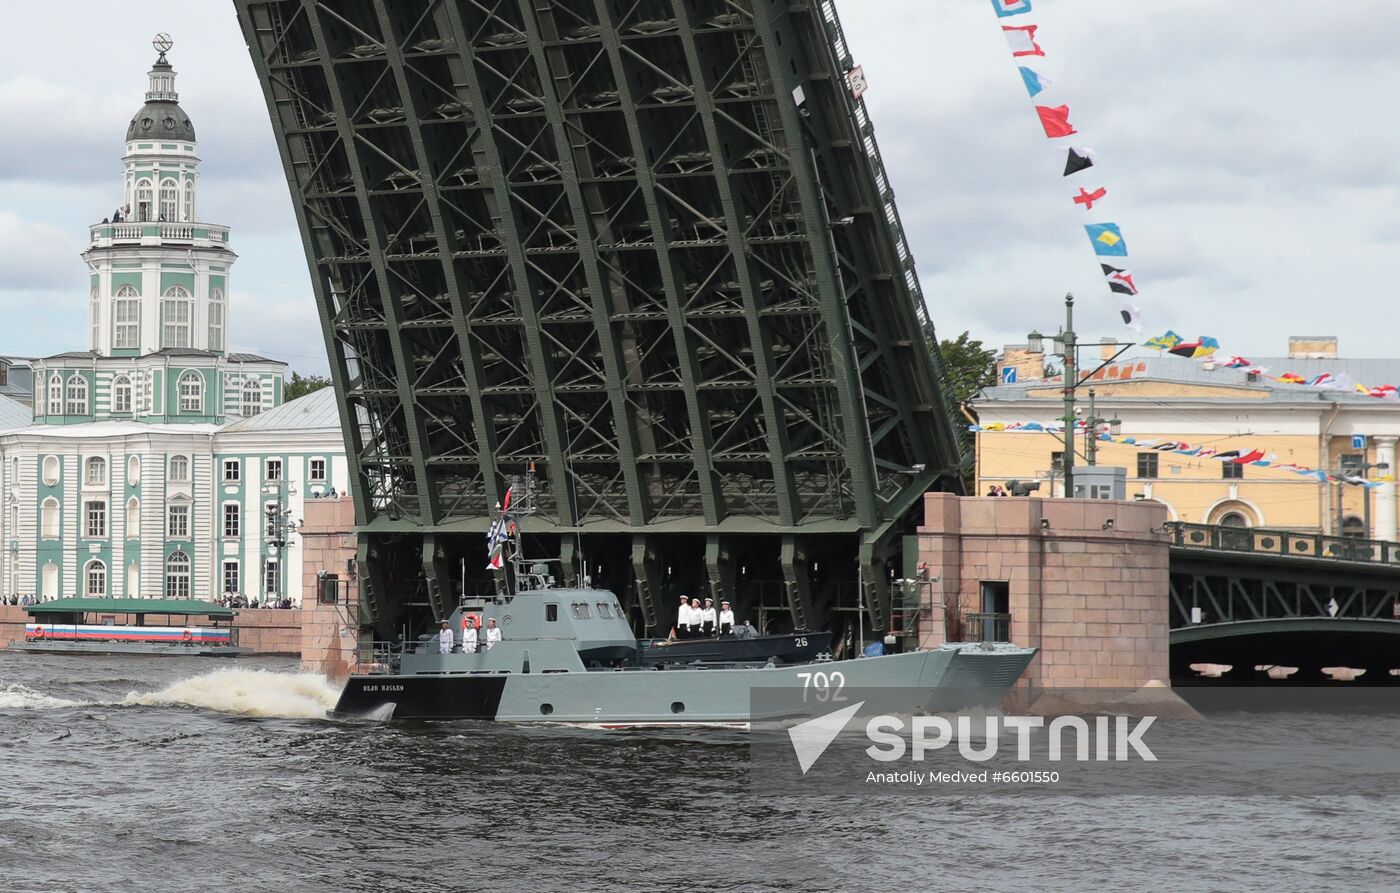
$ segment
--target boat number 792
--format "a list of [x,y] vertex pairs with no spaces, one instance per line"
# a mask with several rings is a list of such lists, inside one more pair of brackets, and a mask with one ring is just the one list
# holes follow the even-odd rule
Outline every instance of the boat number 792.
[[803,701],[807,700],[809,693],[819,702],[844,702],[846,699],[843,693],[845,682],[844,674],[840,671],[824,672],[823,671],[798,673],[797,677],[803,681]]

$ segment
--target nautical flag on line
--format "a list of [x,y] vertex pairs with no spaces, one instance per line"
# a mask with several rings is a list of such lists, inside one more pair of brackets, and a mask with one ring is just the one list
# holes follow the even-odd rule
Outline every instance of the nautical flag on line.
[[1106,264],[1101,264],[1105,279],[1111,291],[1122,294],[1135,295],[1139,292],[1133,280],[1133,276],[1130,270],[1122,269]]
[[1075,204],[1082,205],[1084,210],[1091,210],[1096,202],[1101,201],[1106,195],[1107,191],[1105,187],[1100,187],[1091,192],[1080,186],[1078,195],[1073,196],[1073,200]]
[[1094,166],[1095,153],[1092,149],[1080,147],[1070,147],[1063,176],[1067,177]]
[[1141,323],[1141,313],[1140,308],[1125,301],[1121,304],[1119,313],[1125,325],[1137,332],[1142,331],[1143,327]]
[[998,17],[1007,17],[1025,14],[1032,11],[1032,0],[992,0],[992,4]]
[[1029,94],[1033,98],[1053,84],[1052,80],[1025,66],[1020,66],[1019,70]]
[[1035,41],[1035,37],[1038,26],[1033,25],[1019,27],[1011,26],[1001,26],[1005,37],[1014,57],[1033,56],[1044,56],[1044,52]]
[[1086,224],[1086,231],[1097,255],[1102,256],[1109,256],[1126,257],[1128,253],[1126,243],[1122,236],[1118,225],[1114,223]]
[[1060,138],[1078,133],[1068,119],[1070,110],[1066,104],[1056,107],[1035,106],[1047,137],[1052,139]]
[[1182,339],[1178,334],[1171,330],[1169,330],[1162,335],[1148,339],[1143,345],[1149,348],[1159,350],[1168,350],[1181,343]]

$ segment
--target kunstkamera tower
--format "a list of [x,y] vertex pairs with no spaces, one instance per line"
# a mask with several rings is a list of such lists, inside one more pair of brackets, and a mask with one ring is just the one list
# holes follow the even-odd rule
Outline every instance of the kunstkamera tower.
[[865,88],[827,0],[239,0],[235,7],[271,114],[302,234],[355,476],[366,617],[388,635],[409,617],[447,616],[456,591],[490,585],[483,534],[510,478],[535,463],[540,513],[528,523],[542,553],[563,554],[566,573],[614,590],[649,630],[669,628],[675,594],[728,596],[747,617],[816,628],[851,617],[863,589],[871,627],[888,628],[895,605],[888,584],[923,491],[955,483],[961,460],[926,307],[860,92]]

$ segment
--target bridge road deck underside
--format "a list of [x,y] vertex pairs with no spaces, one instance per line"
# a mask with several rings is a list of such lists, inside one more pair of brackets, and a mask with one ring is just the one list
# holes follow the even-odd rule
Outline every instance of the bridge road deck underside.
[[955,484],[962,460],[935,337],[865,106],[845,81],[852,62],[831,0],[234,0],[270,113],[302,234],[344,422],[358,514],[368,619],[391,635],[421,603],[420,622],[449,612],[455,591],[489,586],[482,535],[509,480],[533,466],[540,482],[538,513],[527,524],[539,551],[565,555],[565,573],[618,591],[648,631],[665,630],[676,592],[732,598],[742,613],[779,591],[794,626],[827,627],[865,591],[873,630],[892,623],[887,581],[922,491]]

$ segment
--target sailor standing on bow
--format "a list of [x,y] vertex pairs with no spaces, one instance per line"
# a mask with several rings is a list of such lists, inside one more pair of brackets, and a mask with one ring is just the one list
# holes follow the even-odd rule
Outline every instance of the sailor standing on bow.
[[721,601],[721,609],[718,615],[718,623],[720,635],[725,636],[732,634],[735,620],[733,611],[731,609],[729,600],[726,599]]
[[713,598],[705,597],[705,605],[701,613],[701,625],[704,637],[710,637],[714,636],[716,631],[717,617]]
[[682,639],[690,638],[691,630],[691,611],[687,596],[681,595],[678,610],[676,625],[676,632],[677,638]]
[[690,638],[699,638],[702,634],[703,612],[698,598],[692,598],[690,604],[689,610],[690,614]]
[[464,653],[472,654],[476,653],[478,644],[478,635],[476,627],[472,617],[468,615],[464,617],[462,649]]
[[440,654],[449,654],[452,652],[454,643],[454,636],[448,621],[444,620],[441,624],[440,630],[438,636]]
[[495,618],[488,619],[488,625],[486,631],[486,648],[488,651],[502,640],[502,631],[497,627]]

